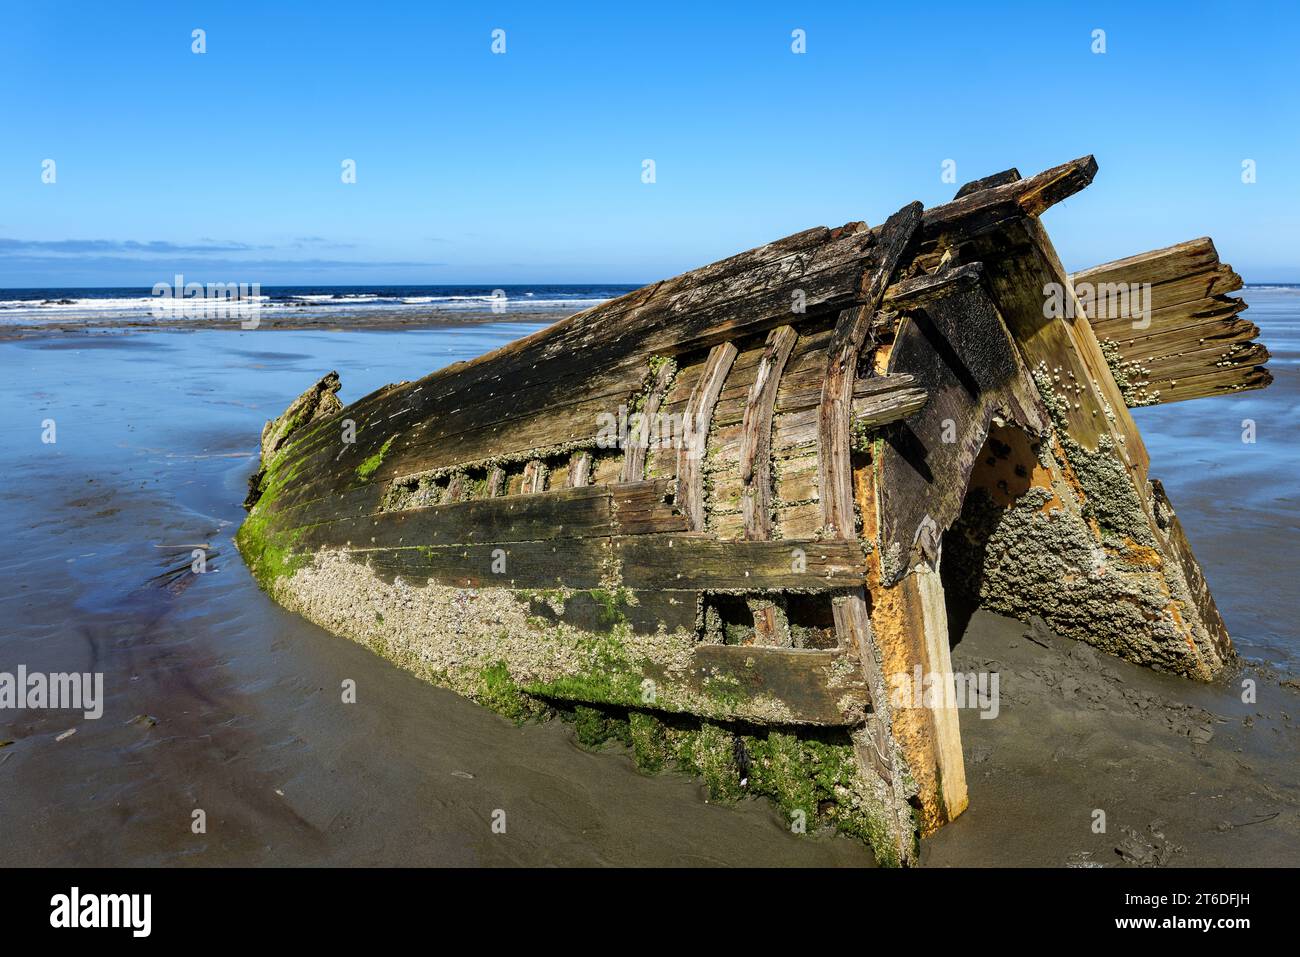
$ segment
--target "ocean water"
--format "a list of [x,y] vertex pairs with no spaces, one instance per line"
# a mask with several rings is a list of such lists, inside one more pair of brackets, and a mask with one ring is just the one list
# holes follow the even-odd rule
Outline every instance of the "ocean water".
[[[635,289],[626,285],[551,285],[476,285],[300,286],[268,286],[243,291],[244,301],[256,304],[260,315],[271,325],[279,317],[306,319],[333,318],[343,320],[380,314],[402,318],[493,310],[505,315],[523,312],[552,312],[563,315],[582,310]],[[173,297],[169,290],[156,297],[151,288],[102,288],[0,289],[0,325],[35,325],[47,321],[90,320],[146,322],[156,318],[183,318],[187,305],[192,309],[194,300]],[[175,289],[175,277],[168,278]]]
[[1239,652],[1247,658],[1300,674],[1300,589],[1295,584],[1300,565],[1300,286],[1247,287],[1240,295],[1250,304],[1244,316],[1254,322],[1271,354],[1267,365],[1275,379],[1267,389],[1132,410],[1151,456],[1150,475],[1163,481]]

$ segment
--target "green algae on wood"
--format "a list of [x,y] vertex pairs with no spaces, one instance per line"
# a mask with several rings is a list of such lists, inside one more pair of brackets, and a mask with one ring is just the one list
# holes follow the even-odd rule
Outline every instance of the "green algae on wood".
[[388,438],[377,452],[364,460],[355,470],[356,476],[363,481],[368,481],[373,474],[379,469],[383,462],[396,437],[394,434]]

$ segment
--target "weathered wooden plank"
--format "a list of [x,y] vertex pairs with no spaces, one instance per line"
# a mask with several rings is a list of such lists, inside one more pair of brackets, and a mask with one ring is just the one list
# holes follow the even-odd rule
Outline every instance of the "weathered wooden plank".
[[629,535],[671,532],[684,532],[689,530],[689,519],[677,506],[669,501],[675,483],[669,478],[631,483],[620,483],[607,486],[610,490],[614,516],[619,534]]
[[953,199],[959,199],[972,193],[1015,182],[1023,178],[1015,167],[968,182],[959,188]]
[[[924,388],[891,388],[853,398],[851,427],[855,431],[878,428],[911,416],[925,404],[929,395]],[[778,453],[787,453],[792,449],[805,445],[814,446],[818,442],[821,417],[816,407],[780,415],[772,446]]]
[[1147,336],[1113,338],[1105,337],[1103,341],[1112,343],[1123,361],[1141,361],[1150,360],[1191,350],[1248,342],[1260,336],[1260,330],[1254,323],[1233,313],[1226,319],[1179,327]]
[[1141,382],[1164,382],[1210,374],[1239,367],[1262,366],[1270,359],[1270,352],[1261,342],[1248,342],[1228,345],[1217,344],[1172,355],[1141,361]]
[[[905,375],[861,375],[853,383],[853,397],[855,402],[860,399],[871,398],[897,391],[904,391],[916,385],[915,378]],[[787,394],[784,400],[779,400],[775,411],[779,413],[788,413],[817,408],[820,404],[821,390],[820,381],[825,372],[824,367],[819,370],[816,386]]]
[[1136,327],[1131,318],[1088,320],[1099,337],[1117,339],[1170,333],[1190,326],[1201,325],[1217,321],[1229,321],[1248,308],[1248,304],[1239,298],[1223,295],[1188,302],[1153,311]]
[[1159,391],[1159,405],[1199,398],[1232,394],[1266,387],[1274,381],[1271,372],[1264,366],[1244,366],[1219,370],[1201,375],[1185,377],[1171,381],[1152,381],[1147,389]]
[[721,541],[695,532],[677,535],[633,535],[614,538],[613,551],[621,566],[622,581],[637,590],[763,591],[788,589],[818,591],[861,585],[866,567],[861,543],[787,539],[766,541]]
[[1127,283],[1091,284],[1081,282],[1075,286],[1084,315],[1100,322],[1144,325],[1152,313],[1240,290],[1244,282],[1230,265],[1220,264],[1208,270],[1146,287],[1136,282],[1132,285]]
[[587,589],[604,587],[603,578],[611,553],[611,538],[601,537],[468,545],[381,547],[354,547],[346,551],[350,556],[369,565],[387,579],[399,575],[414,586],[429,583],[459,588],[504,587],[530,589],[558,588]]
[[1087,282],[1092,284],[1109,283],[1161,283],[1218,268],[1220,260],[1213,242],[1208,236],[1112,261],[1070,274],[1071,283]]
[[758,540],[771,538],[772,529],[771,503],[772,497],[771,453],[772,422],[778,385],[786,363],[797,339],[797,334],[792,326],[781,326],[769,333],[757,377],[750,390],[744,414],[739,466],[740,476],[746,487],[743,507],[746,538]]
[[703,371],[686,407],[685,421],[694,441],[685,443],[678,449],[676,505],[687,517],[693,530],[702,531],[705,525],[705,510],[702,462],[715,407],[724,382],[738,353],[736,346],[728,341],[713,347],[710,351]]
[[400,547],[530,541],[552,538],[608,536],[617,529],[608,486],[589,486],[513,496],[456,501],[445,504],[338,519],[303,527],[295,546],[310,550],[323,545],[354,545],[358,547]]
[[1037,216],[1054,204],[1065,199],[1089,185],[1097,172],[1096,161],[1090,154],[1032,176],[994,187],[971,192],[952,201],[925,211],[921,231],[928,240],[945,234],[952,238],[970,238],[987,232],[1008,221],[1026,216]]
[[920,308],[930,301],[941,298],[979,283],[983,269],[982,263],[974,262],[954,268],[895,282],[886,290],[882,307],[897,310],[906,310]]
[[700,645],[692,654],[690,684],[696,690],[705,694],[714,689],[738,694],[750,700],[774,700],[783,704],[797,723],[829,726],[858,724],[864,719],[871,699],[856,662],[853,667],[843,667],[844,658],[856,657],[841,649],[822,650],[726,645]]

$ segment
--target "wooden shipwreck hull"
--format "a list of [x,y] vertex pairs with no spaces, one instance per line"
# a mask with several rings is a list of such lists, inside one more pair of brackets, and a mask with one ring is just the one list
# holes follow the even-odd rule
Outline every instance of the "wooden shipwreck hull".
[[417,673],[510,713],[544,702],[577,708],[582,730],[623,735],[644,767],[672,761],[701,773],[719,794],[757,791],[868,839],[884,862],[913,862],[917,838],[960,814],[967,802],[956,700],[917,692],[916,678],[950,675],[950,633],[976,605],[1048,625],[1116,655],[1199,679],[1212,678],[1232,655],[1231,642],[1166,495],[1147,475],[1148,458],[1128,407],[1258,388],[1269,382],[1255,327],[1241,318],[1240,281],[1205,239],[1066,275],[1037,215],[1088,184],[1097,169],[1091,156],[1025,179],[1012,170],[962,187],[954,201],[927,211],[914,202],[874,229],[862,223],[808,230],[599,305],[489,354],[340,406],[337,375],[322,380],[267,429],[238,544],[258,579],[275,599],[333,632],[362,642]]

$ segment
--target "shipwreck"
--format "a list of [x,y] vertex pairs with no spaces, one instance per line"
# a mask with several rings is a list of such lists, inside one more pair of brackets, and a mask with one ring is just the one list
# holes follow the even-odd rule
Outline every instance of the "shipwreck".
[[1089,156],[1024,179],[1014,169],[964,185],[951,202],[928,210],[912,202],[873,229],[862,222],[804,231],[593,307],[482,357],[381,389],[344,408],[332,372],[266,427],[238,544],[257,580],[278,603],[430,680],[516,717],[556,709],[576,720],[580,739],[622,738],[643,769],[673,765],[701,775],[714,794],[766,793],[810,827],[826,822],[869,841],[882,863],[914,863],[919,839],[959,815],[968,803],[955,697],[896,693],[912,677],[950,675],[950,645],[975,606],[1046,623],[1056,632],[1133,661],[1195,679],[1212,680],[1233,658],[1232,643],[1167,495],[1155,478],[1129,408],[1231,394],[1268,385],[1267,354],[1234,291],[1242,282],[1204,238],[1067,275],[1038,215],[1091,183],[1097,166]]

